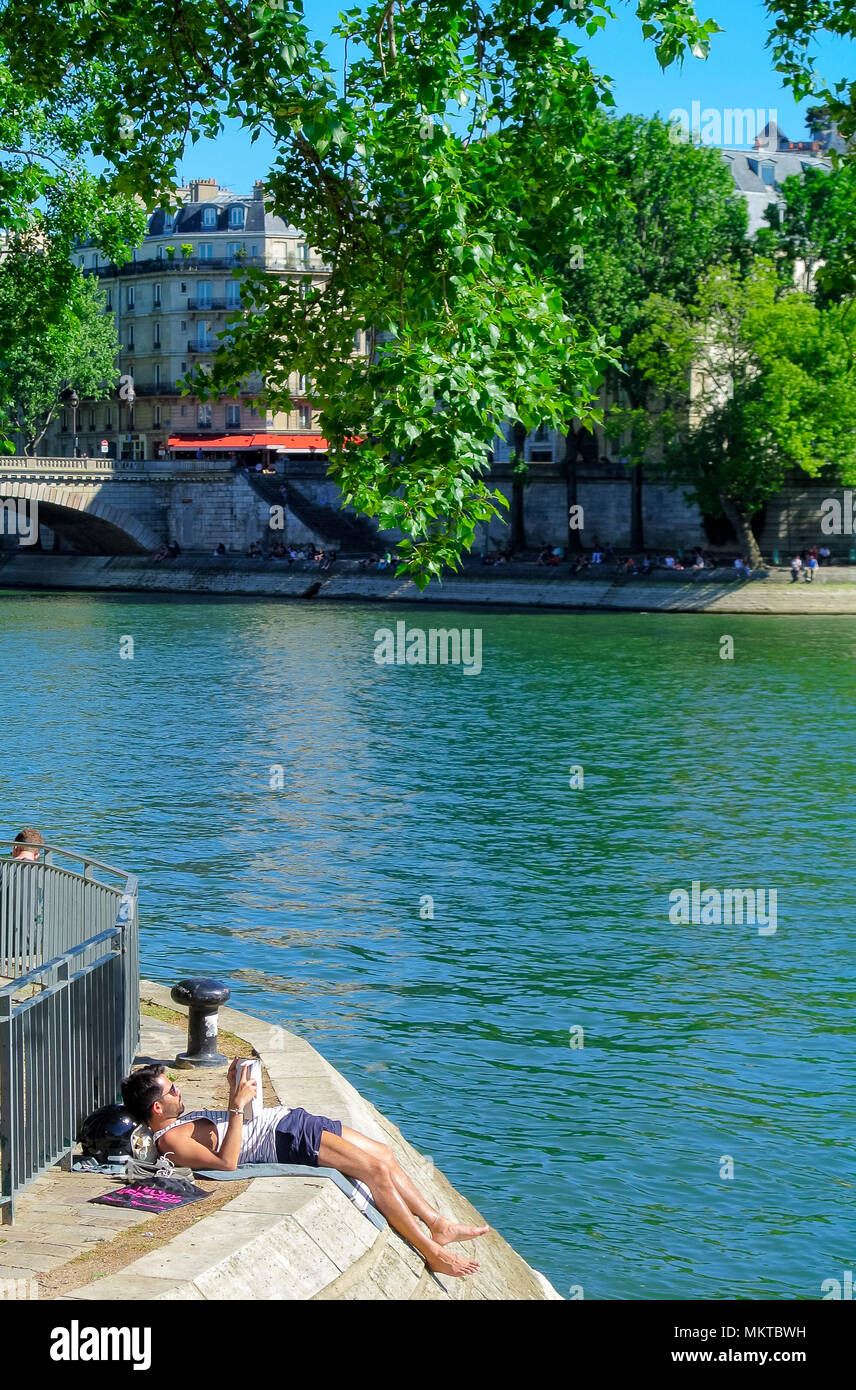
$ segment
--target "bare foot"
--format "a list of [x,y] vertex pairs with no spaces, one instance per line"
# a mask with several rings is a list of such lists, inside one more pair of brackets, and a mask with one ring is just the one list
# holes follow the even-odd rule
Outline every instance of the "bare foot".
[[438,1246],[435,1250],[430,1250],[425,1256],[429,1269],[437,1273],[441,1273],[456,1277],[462,1277],[478,1272],[480,1266],[478,1262],[447,1251]]
[[431,1236],[436,1244],[442,1246],[485,1235],[491,1228],[487,1225],[475,1226],[458,1223],[440,1216],[431,1228]]

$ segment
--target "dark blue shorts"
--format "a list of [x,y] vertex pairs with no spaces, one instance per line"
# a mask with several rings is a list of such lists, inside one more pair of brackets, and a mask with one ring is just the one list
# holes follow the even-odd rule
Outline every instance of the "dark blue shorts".
[[297,1107],[291,1110],[278,1124],[275,1136],[277,1162],[298,1165],[317,1166],[322,1132],[327,1131],[342,1136],[342,1122],[319,1115],[309,1114],[305,1109]]

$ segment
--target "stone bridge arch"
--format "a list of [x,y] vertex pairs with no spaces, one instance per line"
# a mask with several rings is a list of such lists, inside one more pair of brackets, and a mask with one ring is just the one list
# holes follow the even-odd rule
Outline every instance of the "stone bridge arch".
[[98,487],[69,483],[55,485],[48,483],[0,477],[0,503],[8,499],[37,505],[39,524],[48,527],[82,554],[116,555],[145,554],[156,550],[162,542],[151,528],[127,510],[100,501]]

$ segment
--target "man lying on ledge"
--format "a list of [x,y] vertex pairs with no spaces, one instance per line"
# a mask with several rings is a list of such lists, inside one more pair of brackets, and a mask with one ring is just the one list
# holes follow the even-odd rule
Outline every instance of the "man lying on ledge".
[[[431,1270],[458,1277],[477,1272],[480,1263],[445,1250],[448,1244],[484,1235],[490,1227],[458,1224],[439,1215],[400,1168],[390,1148],[328,1118],[283,1106],[264,1108],[259,1116],[244,1121],[244,1107],[255,1097],[256,1083],[250,1081],[248,1066],[237,1077],[237,1061],[233,1061],[228,1071],[229,1091],[228,1111],[185,1111],[179,1088],[170,1083],[163,1065],[151,1064],[140,1068],[121,1081],[124,1104],[135,1118],[152,1129],[158,1151],[169,1156],[178,1167],[233,1170],[246,1163],[281,1163],[330,1167],[369,1185],[375,1204],[395,1230],[421,1252]],[[431,1236],[425,1235],[418,1221],[427,1226]]]

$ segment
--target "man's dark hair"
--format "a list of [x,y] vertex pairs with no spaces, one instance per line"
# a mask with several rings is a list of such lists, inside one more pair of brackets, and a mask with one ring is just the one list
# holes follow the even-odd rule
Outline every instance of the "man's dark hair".
[[138,1069],[122,1080],[121,1087],[124,1105],[138,1122],[144,1124],[148,1122],[154,1104],[162,1097],[162,1088],[157,1084],[157,1079],[165,1074],[166,1068],[161,1064],[149,1064]]
[[14,838],[14,843],[18,844],[37,845],[44,845],[45,842],[42,833],[36,828],[32,826],[25,826]]

